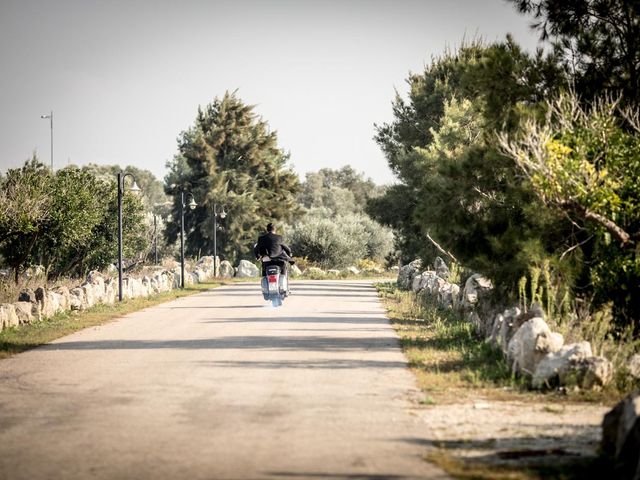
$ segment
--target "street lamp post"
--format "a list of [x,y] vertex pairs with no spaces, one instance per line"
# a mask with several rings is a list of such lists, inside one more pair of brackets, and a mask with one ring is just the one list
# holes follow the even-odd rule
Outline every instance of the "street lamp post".
[[[184,200],[185,195],[185,191],[182,187],[180,190],[180,243],[181,265],[181,288],[184,288],[185,282],[185,269],[184,246],[184,209],[185,205]],[[188,205],[191,210],[196,208],[197,204],[192,193],[186,192],[191,199]]]
[[50,114],[46,115],[41,115],[41,119],[49,119],[50,121],[50,148],[51,164],[51,168],[52,172],[54,168],[54,164],[53,135],[53,112],[51,109]]
[[141,190],[140,189],[137,184],[134,176],[130,173],[125,173],[121,171],[117,174],[118,190],[118,288],[118,297],[121,302],[123,298],[122,276],[123,278],[123,249],[122,216],[122,202],[125,191],[125,177],[130,176],[133,181],[133,186],[128,190],[135,194]]
[[214,278],[218,277],[217,276],[217,218],[219,214],[221,219],[226,217],[225,205],[222,206],[222,211],[218,213],[217,209],[218,205],[214,202],[213,209],[213,229],[214,237],[213,235],[214,258]]

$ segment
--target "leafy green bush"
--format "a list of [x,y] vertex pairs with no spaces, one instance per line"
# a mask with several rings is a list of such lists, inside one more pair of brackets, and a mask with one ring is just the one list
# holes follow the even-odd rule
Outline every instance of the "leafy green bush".
[[301,221],[289,229],[289,235],[291,247],[296,255],[304,257],[324,268],[342,268],[353,264],[359,260],[365,258],[381,261],[392,251],[392,233],[363,214],[355,214],[339,215],[332,218],[325,217],[321,211],[316,211],[308,215]]
[[[50,276],[84,274],[90,269],[101,268],[117,259],[117,188],[115,180],[111,182],[98,179],[90,172],[73,167],[64,168],[53,173],[34,157],[21,168],[8,170],[5,176],[0,177],[0,253],[5,262],[14,270],[16,279],[21,269],[36,263],[43,264]],[[123,218],[124,258],[133,258],[146,247],[144,215],[141,200],[132,195],[125,195],[123,203]]]

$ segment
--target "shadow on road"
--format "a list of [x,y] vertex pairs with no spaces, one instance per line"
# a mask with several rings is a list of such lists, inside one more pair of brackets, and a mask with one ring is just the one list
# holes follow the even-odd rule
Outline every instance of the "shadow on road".
[[343,369],[366,368],[407,368],[406,362],[398,361],[351,360],[337,359],[333,360],[299,361],[290,361],[286,360],[276,361],[221,361],[199,362],[202,364],[214,367],[249,368],[276,369]]
[[173,340],[111,340],[89,341],[71,341],[55,343],[46,345],[40,348],[47,350],[101,350],[164,349],[259,349],[282,350],[326,351],[369,351],[398,349],[398,340],[392,336],[387,337],[369,338],[352,337],[342,338],[319,336],[302,336],[298,337],[286,336],[241,336],[239,337],[229,337],[205,339]]

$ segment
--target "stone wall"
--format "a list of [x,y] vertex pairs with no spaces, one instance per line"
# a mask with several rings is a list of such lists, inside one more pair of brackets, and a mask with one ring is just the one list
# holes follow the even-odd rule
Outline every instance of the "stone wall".
[[593,355],[589,342],[581,342],[565,345],[562,334],[552,331],[545,320],[543,310],[537,304],[524,313],[518,306],[505,309],[497,309],[488,301],[493,286],[490,280],[480,274],[472,274],[462,286],[449,282],[450,273],[443,259],[437,258],[433,269],[423,270],[419,259],[399,269],[397,283],[399,288],[412,291],[442,308],[451,308],[472,323],[480,336],[502,352],[514,372],[529,379],[534,388],[542,389],[569,386],[587,389],[598,389],[610,382],[613,376],[613,368],[611,362],[605,358]]
[[[71,289],[65,287],[28,289],[21,292],[17,302],[0,304],[0,330],[38,321],[64,311],[82,311],[99,304],[113,305],[118,300],[118,285],[117,272],[112,268],[107,275],[93,270],[89,274],[85,282]],[[181,271],[179,263],[175,261],[170,268],[158,267],[146,275],[136,277],[128,275],[123,277],[123,299],[146,297],[179,288]],[[212,256],[201,257],[191,272],[185,269],[185,285],[205,282],[214,278],[214,260]],[[229,278],[238,275],[239,269],[235,269],[228,261],[218,261],[218,278]],[[251,276],[245,267],[241,276]],[[256,267],[251,273],[259,274]]]

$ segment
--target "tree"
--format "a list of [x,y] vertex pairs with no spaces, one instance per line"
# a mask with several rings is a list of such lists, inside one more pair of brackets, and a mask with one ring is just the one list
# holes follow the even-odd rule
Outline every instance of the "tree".
[[[102,181],[87,171],[72,167],[59,170],[54,174],[34,157],[21,168],[9,170],[0,180],[0,250],[4,259],[15,270],[16,280],[21,269],[31,264],[43,264],[50,275],[83,274],[90,269],[103,267],[117,259],[117,229],[116,184]],[[125,244],[125,256],[131,257],[145,247],[143,222],[144,212],[140,200],[126,194],[124,201],[123,229]]]
[[562,52],[567,70],[574,75],[574,88],[587,100],[594,98],[606,90],[622,93],[628,102],[637,106],[640,105],[640,17],[640,1],[636,0],[510,0],[521,12],[533,15],[535,19],[533,26],[541,32],[541,38],[551,40],[558,51]]
[[0,246],[3,258],[14,271],[16,283],[20,269],[24,267],[45,225],[49,221],[51,214],[51,205],[49,193],[51,188],[51,173],[34,155],[21,169],[9,169],[4,177],[0,177]]
[[185,215],[186,247],[189,254],[213,253],[213,204],[225,205],[229,213],[222,225],[218,236],[219,251],[232,261],[241,256],[250,255],[256,238],[267,222],[286,222],[293,218],[299,210],[295,196],[299,188],[299,180],[288,164],[289,157],[277,146],[277,134],[269,130],[268,124],[253,112],[254,107],[244,104],[235,94],[226,92],[222,99],[217,98],[204,108],[199,108],[194,126],[182,133],[178,141],[179,153],[168,165],[170,171],[165,180],[165,192],[174,195],[173,219],[167,226],[167,240],[173,243],[179,234],[180,225],[178,189],[182,189],[193,194],[199,207]]
[[522,50],[508,37],[506,41],[486,46],[479,42],[473,42],[433,60],[421,75],[413,74],[408,79],[410,90],[406,101],[397,96],[394,105],[394,122],[378,127],[376,139],[402,183],[389,189],[384,197],[370,203],[368,210],[377,219],[398,229],[399,247],[403,249],[404,262],[420,255],[426,263],[432,262],[436,249],[435,242],[454,255],[463,265],[489,275],[503,288],[515,285],[532,261],[546,256],[556,249],[553,237],[567,227],[567,222],[547,212],[530,187],[522,183],[515,162],[499,151],[495,137],[497,131],[514,131],[523,112],[537,112],[536,106],[551,91],[565,83],[554,57],[538,52],[532,56]]
[[364,211],[367,201],[382,194],[384,187],[377,186],[370,178],[365,179],[364,173],[358,173],[350,166],[345,166],[337,170],[324,168],[316,172],[310,172],[306,174],[305,180],[302,184],[298,200],[306,209],[317,208],[329,208],[334,214],[341,213],[360,213]]
[[[590,279],[600,304],[612,300],[620,319],[627,322],[640,320],[640,188],[638,181],[640,174],[640,116],[629,109],[621,108],[618,101],[603,99],[595,101],[588,107],[583,107],[575,94],[565,94],[547,103],[547,116],[542,120],[532,118],[523,123],[521,131],[511,139],[505,135],[500,136],[502,148],[517,164],[544,203],[563,213],[588,234],[592,250],[589,263]],[[582,246],[577,242],[571,250]]]
[[146,207],[150,211],[154,210],[154,205],[162,205],[170,200],[165,193],[163,183],[155,177],[151,171],[128,165],[124,169],[117,165],[106,165],[88,164],[81,169],[90,173],[100,180],[107,182],[112,182],[116,179],[119,172],[133,175],[137,183],[141,190],[139,196]]

